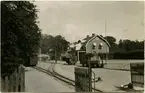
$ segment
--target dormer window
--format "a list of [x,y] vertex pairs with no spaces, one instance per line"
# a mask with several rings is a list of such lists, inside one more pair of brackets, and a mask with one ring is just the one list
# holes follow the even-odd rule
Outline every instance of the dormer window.
[[97,44],[95,43],[93,43],[92,49],[95,49]]
[[103,45],[101,42],[99,45],[99,49],[102,49]]

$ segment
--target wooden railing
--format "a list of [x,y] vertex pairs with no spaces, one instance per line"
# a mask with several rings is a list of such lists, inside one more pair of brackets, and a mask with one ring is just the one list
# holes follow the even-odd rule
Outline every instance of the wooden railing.
[[8,76],[2,77],[1,78],[1,91],[4,92],[24,92],[25,90],[25,70],[24,66],[20,65],[19,68],[16,69],[14,73]]

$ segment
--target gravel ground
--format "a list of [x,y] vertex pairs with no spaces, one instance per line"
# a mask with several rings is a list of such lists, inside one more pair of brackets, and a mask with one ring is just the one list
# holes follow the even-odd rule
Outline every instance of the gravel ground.
[[117,69],[130,70],[130,63],[137,63],[144,62],[144,60],[107,60],[107,65],[105,65],[105,68],[113,69]]
[[67,86],[63,84],[59,81],[48,75],[44,73],[38,71],[32,68],[27,67],[26,69],[27,71],[25,73],[25,78],[26,92],[42,93],[45,92],[74,92],[74,89],[72,89]]
[[38,62],[37,66],[43,68],[47,70],[50,69],[50,68],[52,64],[52,62],[49,62],[49,64],[45,62]]
[[[122,84],[126,84],[131,82],[131,78],[130,73],[131,75],[130,71],[113,70],[112,70],[101,68],[94,68],[93,71],[95,72],[96,76],[97,77],[101,77],[102,81],[98,82],[95,84],[96,88],[101,90],[105,92],[121,92],[121,90],[119,90],[114,86],[120,86]],[[71,79],[75,80],[74,71],[74,67],[77,67],[73,65],[63,65],[66,63],[62,61],[59,61],[58,64],[55,65],[55,71],[64,76],[66,76]],[[110,64],[115,64],[115,61],[114,62],[112,61],[109,62],[111,63],[107,62]],[[117,67],[117,69],[118,69],[122,68],[122,70],[124,65],[123,65],[121,66],[119,67],[121,68]],[[122,59],[120,62],[116,63],[118,65],[120,65],[122,61]],[[127,62],[123,64],[128,64]],[[128,62],[130,62],[129,60]],[[135,60],[134,62],[136,62]],[[142,62],[141,60],[140,62]]]
[[[130,71],[113,70],[106,69],[102,68],[94,68],[93,71],[95,72],[96,76],[97,77],[101,77],[102,81],[98,82],[97,81],[95,85],[96,87],[96,88],[101,90],[105,92],[121,92],[121,90],[119,90],[114,86],[120,86],[122,84],[126,84],[130,82],[131,82],[131,80]],[[75,80],[74,69],[77,66],[71,65],[66,65],[66,63],[62,61],[58,61],[58,64],[55,65],[55,69],[54,70],[60,74],[64,76],[66,76],[71,79],[74,80]],[[129,64],[135,62],[144,62],[141,60],[137,60],[133,61],[127,60],[118,60],[120,61],[112,60],[114,61],[110,60],[109,60],[106,68],[115,69],[130,69],[129,66],[130,68]],[[53,61],[49,63],[42,63],[41,66],[42,67],[46,69],[48,69],[48,68]],[[78,63],[75,65],[80,66],[80,64]]]

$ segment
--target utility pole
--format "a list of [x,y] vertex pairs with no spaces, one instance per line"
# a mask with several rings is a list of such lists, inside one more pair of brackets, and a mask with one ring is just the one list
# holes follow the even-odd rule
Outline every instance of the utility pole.
[[55,39],[55,63],[57,63],[57,47],[56,36]]
[[89,71],[89,92],[92,92],[92,75],[91,62],[89,56],[88,59],[89,69],[88,73]]
[[[107,41],[106,32],[107,32],[106,25],[106,19],[105,22],[105,36]],[[106,59],[105,62],[107,66],[107,45],[106,47]]]
[[57,63],[57,56],[56,45],[55,48],[55,63]]
[[39,54],[39,62],[41,62],[41,50],[42,40],[43,38],[41,34],[40,42],[39,45],[40,43]]

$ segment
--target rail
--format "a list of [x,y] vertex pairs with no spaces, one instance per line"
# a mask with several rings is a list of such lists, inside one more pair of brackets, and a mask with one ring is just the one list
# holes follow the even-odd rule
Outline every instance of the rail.
[[[62,81],[68,84],[69,85],[76,87],[75,86],[75,81],[66,77],[62,75],[61,75],[54,70],[55,62],[52,68],[52,71],[44,69],[40,67],[35,66],[37,67],[33,67],[33,68],[42,72],[48,74],[53,77],[57,78],[57,79]],[[100,92],[103,92],[100,90],[95,88],[95,87],[93,88],[92,89],[92,90]]]
[[32,67],[35,69],[47,74],[60,80],[70,85],[75,86],[75,83],[71,81],[60,76],[55,74],[55,73],[52,72],[48,70],[42,69],[44,68],[36,67]]

